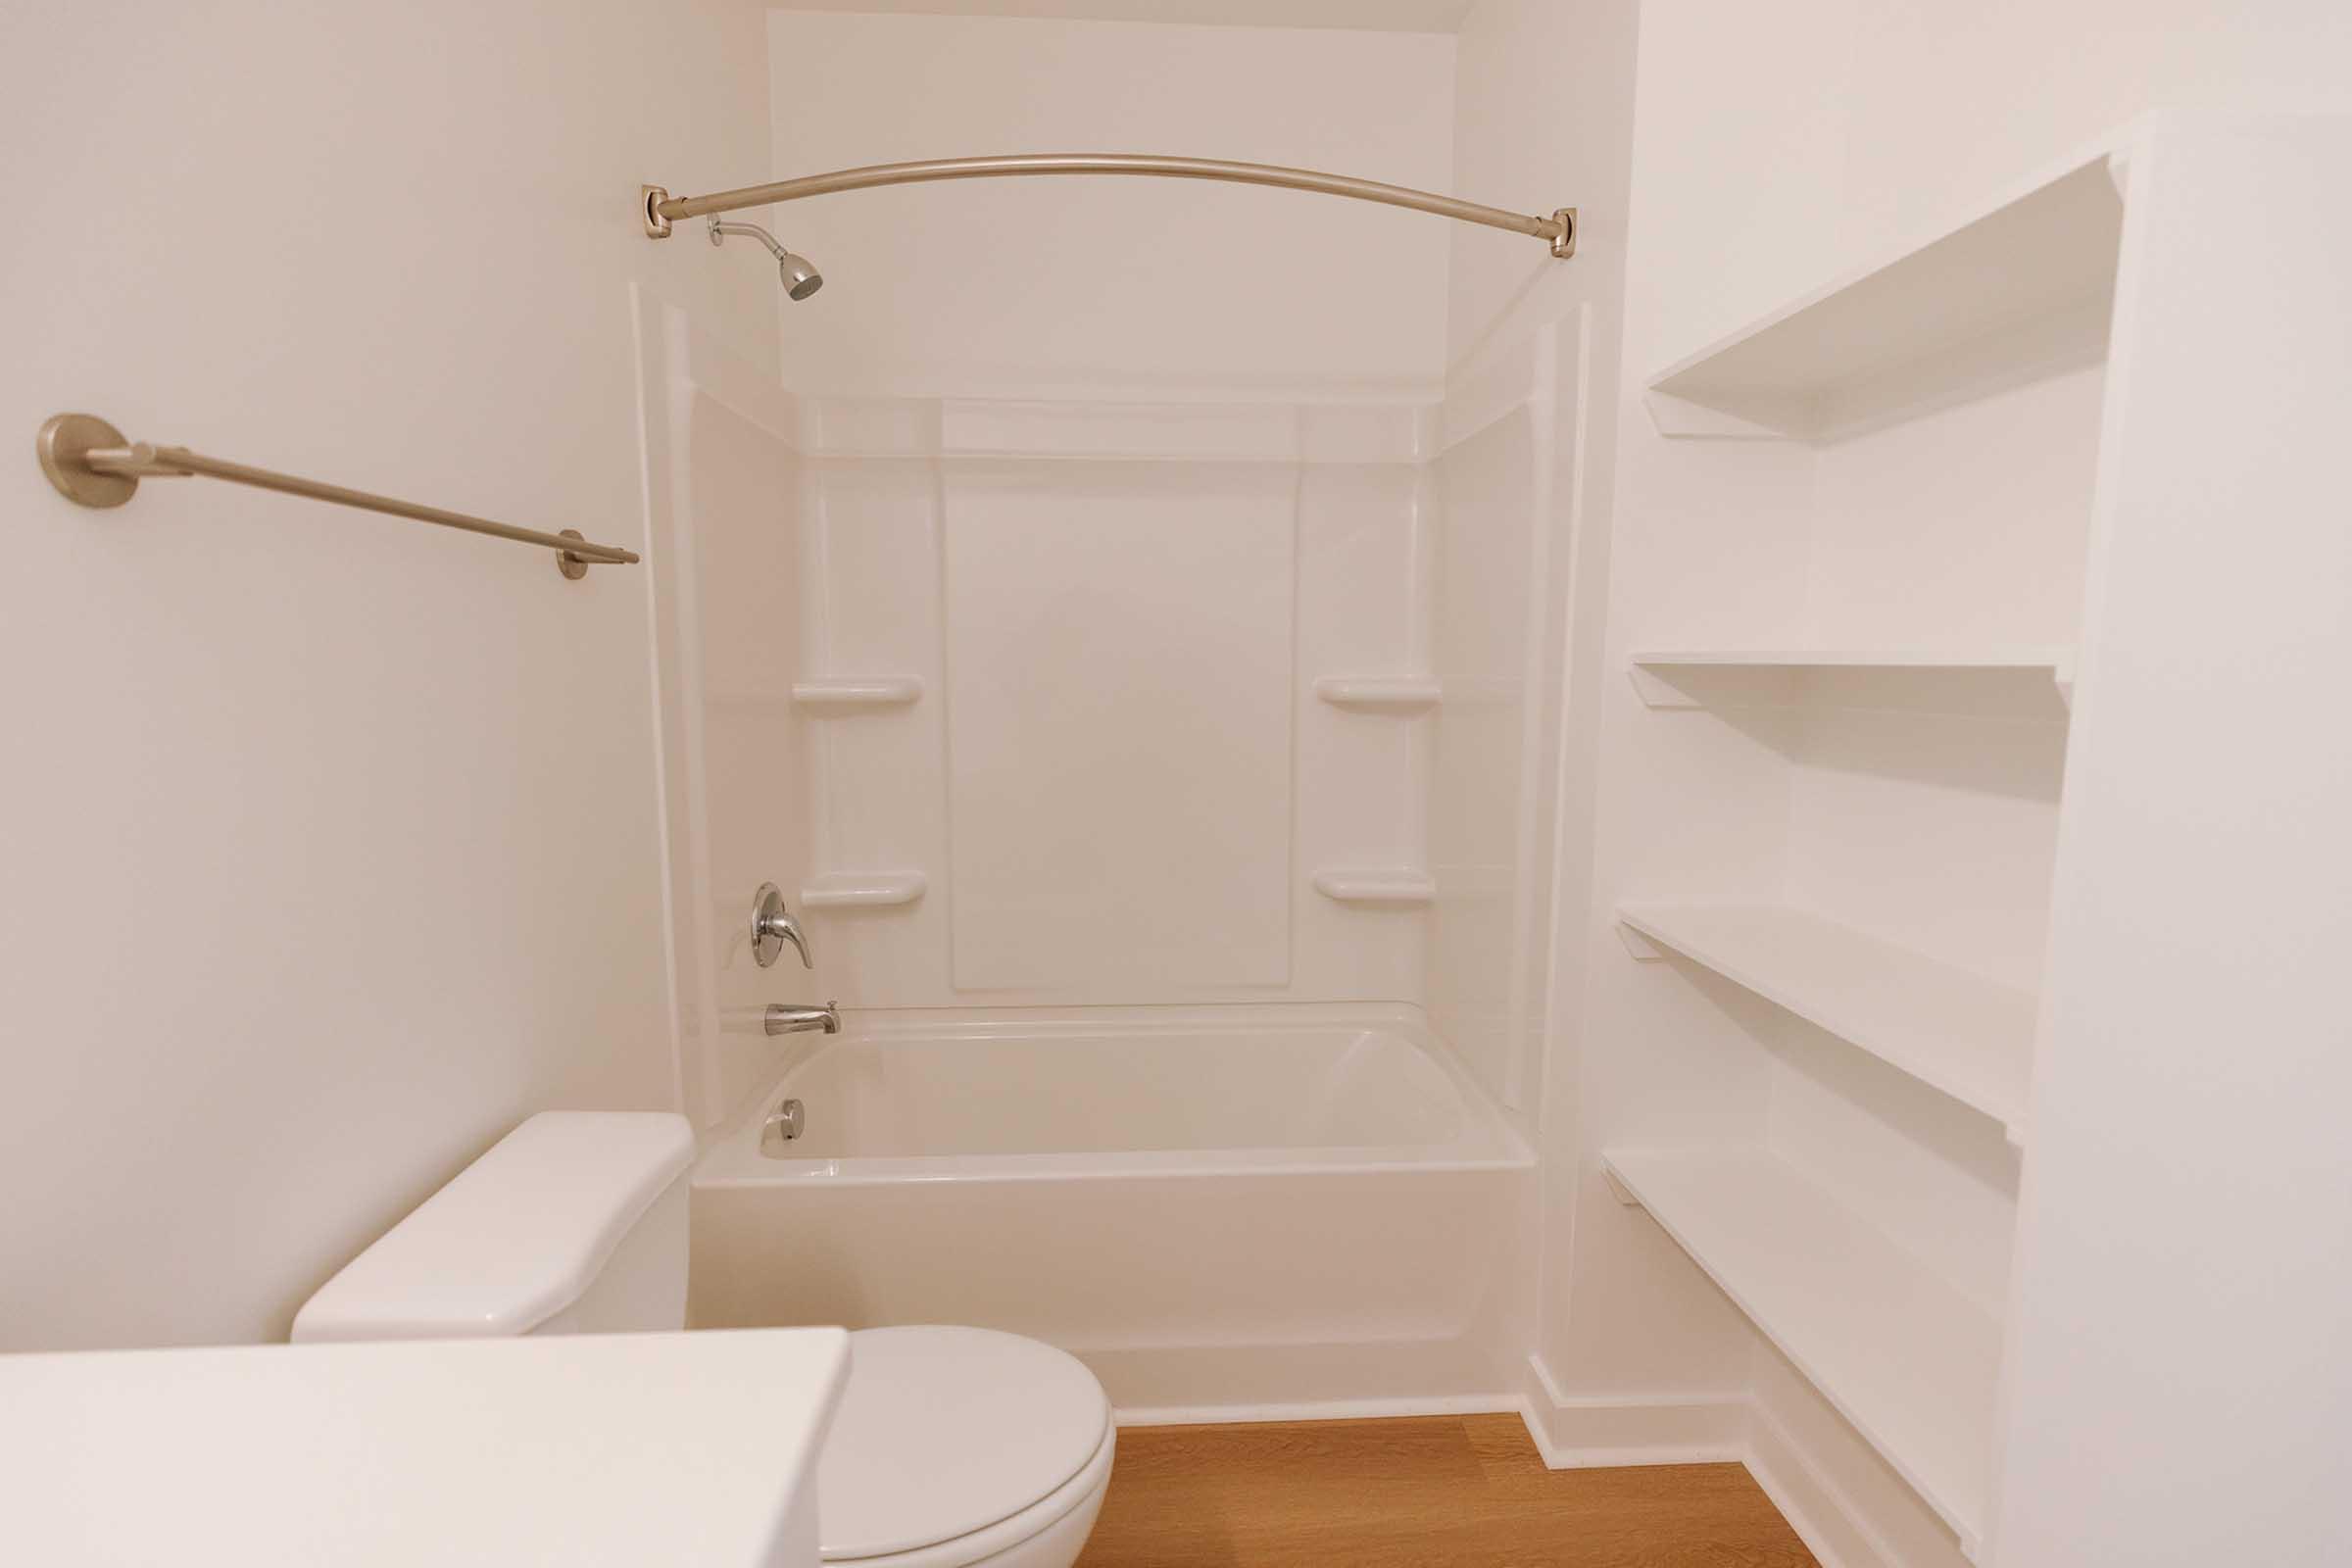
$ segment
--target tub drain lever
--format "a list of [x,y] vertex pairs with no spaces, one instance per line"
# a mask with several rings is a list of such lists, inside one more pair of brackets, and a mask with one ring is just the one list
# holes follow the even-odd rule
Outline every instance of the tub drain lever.
[[786,1099],[767,1117],[763,1125],[760,1146],[762,1154],[776,1154],[783,1143],[799,1139],[805,1129],[805,1107],[801,1099]]

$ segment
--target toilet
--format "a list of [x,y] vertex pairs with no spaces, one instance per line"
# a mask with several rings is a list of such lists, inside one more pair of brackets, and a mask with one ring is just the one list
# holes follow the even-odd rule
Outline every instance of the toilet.
[[[544,1112],[524,1122],[352,1261],[301,1307],[290,1336],[297,1343],[683,1329],[685,1320],[692,1131],[683,1117],[662,1112]],[[1093,1528],[1110,1472],[1116,1439],[1106,1396],[1089,1369],[1061,1349],[1009,1334],[965,1326],[873,1328],[851,1334],[851,1373],[818,1465],[818,1507],[823,1560],[874,1568],[1071,1568]]]

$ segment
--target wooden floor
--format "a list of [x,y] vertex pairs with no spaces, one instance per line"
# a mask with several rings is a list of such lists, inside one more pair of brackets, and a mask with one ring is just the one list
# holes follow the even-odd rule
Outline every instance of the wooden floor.
[[1402,1568],[1406,1565],[1569,1565],[1573,1568],[1813,1568],[1815,1561],[1741,1465],[1726,1464],[1547,1471],[1518,1416],[1508,1414],[1354,1421],[1122,1429],[1104,1506],[1079,1568]]

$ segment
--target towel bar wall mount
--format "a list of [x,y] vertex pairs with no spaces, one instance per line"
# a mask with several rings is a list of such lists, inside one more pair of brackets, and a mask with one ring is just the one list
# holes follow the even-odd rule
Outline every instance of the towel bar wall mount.
[[58,491],[81,506],[103,509],[122,506],[136,493],[141,478],[203,476],[555,550],[560,572],[570,581],[584,577],[590,564],[636,564],[641,557],[623,548],[589,543],[576,529],[549,533],[368,492],[236,464],[181,449],[129,441],[113,424],[87,414],[55,415],[42,425],[35,445],[43,472]]

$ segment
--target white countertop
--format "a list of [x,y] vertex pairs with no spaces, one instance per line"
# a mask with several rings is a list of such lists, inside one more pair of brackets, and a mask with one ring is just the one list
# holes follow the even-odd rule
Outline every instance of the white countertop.
[[816,1568],[815,1458],[848,1372],[848,1336],[836,1328],[0,1355],[0,1561],[59,1567],[105,1564],[369,1568],[430,1564],[693,1565],[697,1568]]

